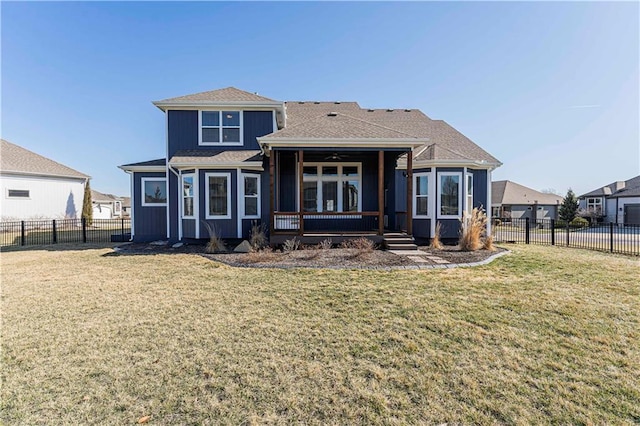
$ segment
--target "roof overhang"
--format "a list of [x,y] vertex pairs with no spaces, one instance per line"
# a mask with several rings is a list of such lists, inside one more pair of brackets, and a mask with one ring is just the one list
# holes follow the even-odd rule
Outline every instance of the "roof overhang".
[[166,166],[132,166],[122,165],[124,166],[119,166],[117,167],[126,172],[166,172]]
[[[421,168],[442,167],[470,167],[490,170],[494,170],[502,165],[500,162],[496,163],[489,162],[482,160],[420,160],[420,161],[412,161],[413,169]],[[399,160],[398,163],[397,168],[406,170],[407,166],[406,160]]]
[[80,176],[76,176],[56,174],[29,172],[19,171],[3,170],[0,171],[0,175],[20,176],[37,177],[57,178],[62,179],[68,179],[79,180],[86,181],[92,177],[87,175]]
[[178,170],[193,169],[235,169],[239,168],[249,170],[264,171],[263,164],[261,161],[248,161],[244,162],[209,162],[211,163],[203,162],[169,162],[170,166]]
[[373,148],[401,148],[413,150],[429,141],[428,139],[407,138],[405,139],[387,139],[365,138],[360,139],[352,138],[329,138],[325,139],[315,138],[276,138],[262,137],[256,139],[266,154],[273,148],[289,148],[293,147],[306,148],[356,148],[360,149]]

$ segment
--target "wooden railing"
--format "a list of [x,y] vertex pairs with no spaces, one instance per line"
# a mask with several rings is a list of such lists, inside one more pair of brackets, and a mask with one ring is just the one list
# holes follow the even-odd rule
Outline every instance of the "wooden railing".
[[379,213],[375,211],[373,212],[274,212],[273,221],[273,230],[274,234],[296,234],[301,235],[305,233],[369,233],[374,234],[378,233],[379,227]]

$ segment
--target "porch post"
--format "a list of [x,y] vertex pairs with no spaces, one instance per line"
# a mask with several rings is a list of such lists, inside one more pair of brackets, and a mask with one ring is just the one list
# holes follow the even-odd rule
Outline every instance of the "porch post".
[[378,155],[378,234],[383,236],[384,230],[384,151],[379,150]]
[[298,208],[299,212],[299,234],[301,237],[304,233],[304,227],[303,206],[304,200],[303,177],[303,165],[304,157],[303,150],[298,150],[298,170],[299,192],[299,204]]
[[407,155],[407,213],[406,217],[407,223],[407,234],[412,235],[413,204],[413,173],[412,154],[412,150],[410,150]]
[[275,186],[275,173],[274,175],[275,167],[275,161],[274,156],[276,155],[274,150],[271,148],[269,159],[269,177],[270,199],[270,203],[269,226],[269,231],[270,239],[273,235],[275,218],[274,214],[275,208],[275,194],[274,190]]

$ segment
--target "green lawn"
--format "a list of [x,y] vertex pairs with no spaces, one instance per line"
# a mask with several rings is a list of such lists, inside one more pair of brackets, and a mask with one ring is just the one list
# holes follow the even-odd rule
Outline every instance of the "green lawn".
[[385,272],[362,271],[238,269],[220,265],[193,254],[117,256],[110,249],[89,247],[81,251],[62,245],[46,250],[11,251],[0,254],[2,270],[2,378],[0,423],[9,424],[135,424],[142,416],[152,416],[148,424],[295,423],[324,424],[491,423],[630,424],[640,422],[640,260],[558,247],[508,246],[514,252],[484,267],[446,270]]

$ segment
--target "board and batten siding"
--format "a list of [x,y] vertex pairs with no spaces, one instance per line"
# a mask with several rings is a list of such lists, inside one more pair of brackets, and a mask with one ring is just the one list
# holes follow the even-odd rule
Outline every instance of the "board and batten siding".
[[243,145],[239,146],[226,146],[222,144],[218,147],[214,145],[200,146],[198,143],[198,117],[199,111],[195,110],[168,110],[168,154],[170,158],[179,150],[260,150],[260,146],[258,145],[257,138],[271,133],[275,130],[273,127],[273,111],[243,111]]
[[141,182],[142,178],[166,178],[165,172],[135,172],[132,199],[134,206],[134,234],[133,239],[137,242],[145,242],[166,239],[167,234],[166,219],[166,206],[142,206],[142,191]]
[[[77,218],[81,215],[83,200],[85,179],[72,178],[17,175],[0,175],[0,186],[2,201],[0,211],[0,217],[4,220],[50,219]],[[9,197],[9,189],[14,190],[29,190],[29,197],[23,198]]]

